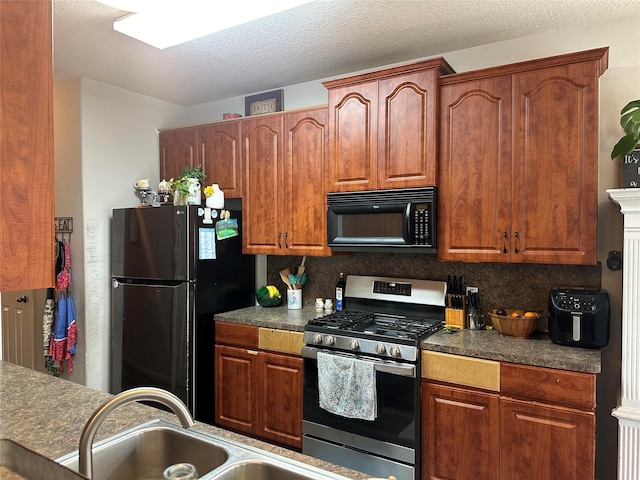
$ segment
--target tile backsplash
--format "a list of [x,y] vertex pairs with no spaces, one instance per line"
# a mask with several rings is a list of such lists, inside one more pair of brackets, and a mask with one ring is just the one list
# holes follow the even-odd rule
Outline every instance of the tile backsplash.
[[[546,331],[547,305],[550,290],[559,287],[578,287],[601,288],[601,264],[590,266],[526,264],[439,262],[434,254],[419,254],[355,253],[330,257],[307,257],[305,265],[308,279],[303,289],[303,304],[312,304],[316,297],[333,298],[335,285],[341,271],[347,276],[351,274],[398,277],[446,281],[448,275],[462,275],[465,285],[479,287],[482,312],[498,308],[509,308],[530,310],[540,312],[543,317],[539,328]],[[267,256],[267,283],[275,285],[285,294],[287,286],[280,280],[279,271],[285,268],[295,269],[300,263],[303,257],[293,256]]]

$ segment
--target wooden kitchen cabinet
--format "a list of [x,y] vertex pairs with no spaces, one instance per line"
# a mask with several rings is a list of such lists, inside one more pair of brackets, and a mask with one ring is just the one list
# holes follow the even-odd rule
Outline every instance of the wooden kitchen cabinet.
[[594,478],[595,466],[595,426],[596,382],[595,375],[531,366],[501,363],[500,432],[500,476],[502,480],[520,479],[542,480],[565,479],[574,480]]
[[595,430],[596,376],[592,374],[479,359],[436,352],[422,351],[422,480],[445,479],[449,480],[486,479],[514,480],[593,479],[595,470]]
[[227,198],[242,198],[242,164],[240,154],[240,123],[236,121],[224,121],[199,126],[180,128],[162,131],[159,135],[160,155],[160,178],[167,180],[171,178],[178,179],[184,166],[193,167],[200,164],[206,175],[205,186],[217,183]]
[[159,135],[160,165],[160,179],[168,180],[172,178],[179,179],[182,168],[187,166],[192,167],[201,163],[200,158],[198,144],[198,129],[195,127],[186,127],[177,129],[162,131]]
[[206,175],[205,185],[217,184],[224,193],[226,198],[242,198],[242,165],[241,156],[240,121],[225,121],[198,127],[198,143],[200,162]]
[[301,448],[302,444],[302,402],[303,362],[301,357],[271,353],[260,351],[258,356],[259,396],[259,426],[258,435],[263,438],[294,447]]
[[438,256],[440,260],[475,262],[596,264],[598,159],[597,143],[598,135],[598,79],[606,69],[608,48],[594,50],[444,77],[440,78],[440,165],[438,177]]
[[431,186],[436,184],[438,76],[454,72],[444,59],[440,58],[414,64],[323,82],[328,91],[329,131],[328,168],[328,191],[348,191]]
[[0,1],[0,130],[3,139],[0,143],[0,176],[2,183],[0,190],[0,230],[4,239],[0,245],[0,292],[46,288],[54,285],[54,192],[52,44],[52,2],[48,0]]
[[[217,424],[244,433],[292,447],[301,448],[302,444],[302,358],[298,356],[267,351],[259,349],[259,327],[217,321],[216,326],[215,366],[215,415]],[[284,337],[289,332],[281,332]]]
[[221,345],[215,345],[215,417],[218,424],[240,432],[257,435],[258,427],[257,417],[258,413],[258,403],[256,379],[257,359],[258,351]]
[[327,246],[326,218],[325,162],[327,111],[324,107],[263,116],[253,119],[246,119],[241,123],[244,163],[244,191],[246,201],[243,206],[245,219],[244,238],[244,252],[254,254],[301,255],[328,255],[330,251]]
[[422,423],[423,447],[422,480],[450,479],[463,480],[467,479],[498,480],[500,471],[497,467],[500,456],[499,449],[499,394],[422,381]]

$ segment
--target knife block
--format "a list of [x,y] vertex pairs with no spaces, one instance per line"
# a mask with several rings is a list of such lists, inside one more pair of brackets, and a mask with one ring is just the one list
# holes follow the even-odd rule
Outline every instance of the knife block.
[[467,328],[466,322],[468,309],[465,296],[462,297],[463,309],[445,308],[445,326],[457,326],[461,328]]

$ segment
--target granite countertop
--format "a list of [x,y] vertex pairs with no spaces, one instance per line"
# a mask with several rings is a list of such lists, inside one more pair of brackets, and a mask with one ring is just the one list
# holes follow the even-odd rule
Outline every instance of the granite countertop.
[[[46,457],[54,459],[78,449],[79,439],[85,423],[97,408],[113,396],[81,385],[9,363],[0,360],[0,438],[9,439]],[[242,443],[317,467],[353,480],[366,480],[367,475],[307,456],[286,448],[280,447],[203,423],[196,422],[194,428]],[[131,403],[123,406],[105,420],[98,430],[95,441],[111,436],[150,420],[162,419],[177,423],[177,418],[171,413],[139,403]]]
[[[477,331],[465,329],[449,334],[440,331],[430,336],[421,343],[421,349],[492,360],[596,374],[601,372],[601,350],[570,347],[553,344],[547,334],[538,332],[526,339],[521,339],[503,335],[494,330],[483,330]],[[264,307],[256,306],[214,315],[215,320],[292,331],[303,331],[306,324],[310,319],[325,315],[324,311],[317,312],[312,304],[297,310],[289,310],[286,306],[274,307]]]

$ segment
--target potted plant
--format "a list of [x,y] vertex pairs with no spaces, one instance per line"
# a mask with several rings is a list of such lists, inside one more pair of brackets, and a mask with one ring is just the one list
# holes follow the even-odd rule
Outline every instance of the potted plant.
[[187,205],[188,200],[190,191],[190,182],[187,177],[183,177],[175,180],[172,177],[167,183],[168,189],[172,192],[174,199],[174,205]]
[[181,169],[180,177],[176,180],[172,179],[168,182],[174,195],[174,204],[193,204],[200,205],[201,201],[201,186],[206,176],[200,164],[193,167],[186,166]]
[[640,100],[634,100],[625,105],[621,111],[621,115],[620,124],[626,134],[617,142],[611,153],[611,159],[621,158],[622,164],[622,182],[624,187],[640,187],[640,148],[637,147],[640,142]]

